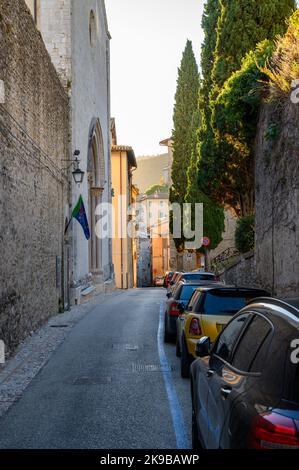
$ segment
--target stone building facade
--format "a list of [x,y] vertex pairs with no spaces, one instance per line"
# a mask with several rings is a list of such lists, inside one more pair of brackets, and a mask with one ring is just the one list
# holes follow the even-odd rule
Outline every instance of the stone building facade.
[[64,237],[64,222],[69,216],[69,182],[62,171],[63,161],[70,158],[69,147],[69,100],[24,0],[14,0],[13,7],[10,0],[0,0],[0,78],[5,94],[0,105],[0,249],[1,253],[0,270],[0,339],[4,340],[8,350],[12,350],[28,334],[61,308],[67,301],[67,247]]
[[71,111],[70,135],[72,155],[76,150],[80,151],[80,167],[85,173],[83,184],[72,186],[72,208],[76,205],[78,198],[82,195],[90,226],[91,240],[87,241],[79,224],[75,220],[72,224],[72,256],[71,273],[73,302],[79,302],[83,290],[91,287],[99,291],[113,284],[112,241],[107,237],[102,239],[100,233],[96,236],[95,229],[99,219],[95,214],[95,209],[100,203],[111,203],[110,117],[110,41],[104,0],[26,0],[32,12],[45,44],[63,84],[69,94]]

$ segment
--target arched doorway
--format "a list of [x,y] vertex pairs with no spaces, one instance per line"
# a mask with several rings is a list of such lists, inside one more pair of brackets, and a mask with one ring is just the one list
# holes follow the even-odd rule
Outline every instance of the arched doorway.
[[102,246],[102,241],[101,237],[96,235],[95,231],[96,221],[97,223],[95,212],[97,207],[102,201],[102,194],[104,190],[105,182],[105,168],[103,142],[102,133],[99,119],[93,119],[90,127],[88,151],[88,165],[87,169],[88,173],[88,188],[89,210],[89,220],[91,235],[89,243],[89,262],[90,272],[93,274],[95,282],[101,283],[103,279]]

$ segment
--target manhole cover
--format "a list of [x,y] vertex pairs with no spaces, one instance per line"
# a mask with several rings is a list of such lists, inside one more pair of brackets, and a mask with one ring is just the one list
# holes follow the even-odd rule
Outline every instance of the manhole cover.
[[139,373],[142,372],[171,372],[175,371],[175,366],[165,366],[154,364],[147,364],[145,365],[133,365],[132,368],[133,372]]
[[51,325],[51,328],[67,328],[71,325],[65,324],[59,324],[55,325]]
[[90,386],[94,385],[98,385],[107,384],[111,383],[112,379],[111,377],[100,377],[96,378],[88,377],[79,377],[74,380],[73,385],[83,386],[86,385],[90,385]]
[[113,345],[112,343],[112,348],[116,350],[121,351],[125,350],[126,351],[130,351],[134,352],[138,351],[139,347],[137,345],[129,344],[125,344],[119,343],[121,344],[115,343]]

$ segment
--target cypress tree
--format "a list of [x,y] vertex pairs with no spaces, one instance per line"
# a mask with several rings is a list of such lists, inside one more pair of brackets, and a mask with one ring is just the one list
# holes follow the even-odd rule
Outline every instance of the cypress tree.
[[223,208],[217,205],[206,195],[199,189],[197,176],[198,172],[197,131],[200,126],[201,114],[199,107],[194,114],[192,121],[191,132],[192,151],[190,165],[187,173],[188,181],[188,187],[185,201],[192,204],[192,222],[194,226],[194,205],[202,202],[204,210],[204,218],[203,222],[204,228],[204,236],[209,237],[211,241],[210,249],[215,249],[222,240],[222,235],[225,229],[224,220],[224,212]]
[[191,41],[188,40],[183,55],[180,67],[178,71],[177,89],[175,97],[175,101],[173,121],[174,125],[173,134],[173,146],[172,187],[170,193],[170,198],[171,202],[184,203],[187,189],[187,173],[192,153],[192,132],[190,132],[190,127],[192,123],[193,116],[197,109],[199,89],[200,84],[198,68],[194,54]]
[[218,22],[217,31],[217,37],[215,53],[215,61],[213,69],[213,80],[217,90],[222,87],[225,81],[230,77],[232,73],[240,68],[243,58],[249,51],[254,50],[257,44],[265,39],[273,40],[278,34],[284,34],[286,30],[286,20],[289,18],[296,7],[294,0],[220,0],[221,8],[221,14]]
[[[226,141],[222,141],[218,131],[215,127],[216,122],[215,107],[223,86],[233,73],[240,70],[244,58],[248,52],[255,49],[258,43],[266,39],[274,39],[277,34],[283,34],[287,28],[286,21],[291,14],[295,7],[295,0],[222,0],[216,1],[208,0],[203,21],[205,36],[202,53],[202,60],[203,72],[207,74],[203,81],[208,85],[202,99],[204,103],[208,103],[203,115],[201,128],[198,134],[199,164],[199,184],[201,189],[218,203],[226,202],[234,207],[238,206],[239,196],[232,187],[235,182],[235,175],[231,175],[231,167],[227,164],[231,154],[231,147]],[[242,123],[246,126],[250,125],[250,116]],[[236,161],[245,162],[240,157],[236,156]],[[216,30],[216,39],[212,37]],[[234,166],[234,172],[239,170]]]
[[[220,0],[207,0],[202,19],[202,28],[204,32],[204,40],[201,53],[202,85],[199,96],[199,104],[201,112],[201,125],[199,129],[197,137],[198,145],[198,155],[199,171],[197,175],[199,187],[204,191],[208,191],[214,180],[210,177],[209,173],[211,169],[210,160],[214,152],[214,136],[211,121],[211,110],[210,101],[211,91],[213,86],[212,73],[214,65],[214,57],[216,46],[216,41],[217,37],[216,32],[221,10]],[[212,173],[212,177],[216,176]]]

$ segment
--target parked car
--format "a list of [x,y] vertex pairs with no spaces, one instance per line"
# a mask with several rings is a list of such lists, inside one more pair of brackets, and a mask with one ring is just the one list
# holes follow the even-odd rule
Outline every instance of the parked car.
[[156,276],[154,280],[154,285],[157,287],[164,287],[164,276]]
[[203,271],[193,271],[195,272],[182,273],[177,277],[176,282],[178,282],[182,280],[187,281],[204,281],[217,282],[216,277],[216,275],[212,273],[208,273]]
[[271,298],[260,298],[252,301],[235,316],[220,335],[212,347],[209,337],[204,337],[198,342],[196,350],[198,358],[191,366],[191,380],[193,420],[192,426],[193,448],[226,449],[252,448],[257,449],[299,449],[299,353],[298,349],[299,329],[299,300],[285,302]]
[[197,272],[192,272],[184,273],[186,272],[179,273],[175,278],[173,283],[172,281],[170,288],[170,292],[174,290],[175,286],[181,281],[188,282],[201,282],[208,283],[217,282],[215,274],[203,272]]
[[235,314],[249,302],[252,298],[271,295],[264,290],[256,289],[231,287],[219,284],[217,285],[201,286],[195,290],[184,312],[177,319],[177,337],[176,352],[178,357],[181,357],[181,376],[187,379],[190,375],[190,365],[196,357],[195,351],[197,342],[202,336],[206,336],[210,337],[211,341],[215,341],[219,334]]
[[164,279],[164,286],[167,290],[168,289],[172,278],[174,274],[174,273],[172,270],[171,272],[167,272]]
[[172,277],[170,281],[169,280],[169,285],[167,291],[167,293],[172,291],[175,284],[176,284],[176,280],[181,274],[181,272],[174,272]]
[[166,301],[165,320],[164,336],[165,342],[171,342],[175,341],[177,333],[177,329],[176,322],[179,315],[183,313],[194,291],[201,285],[207,285],[207,281],[199,281],[189,282],[181,281],[176,284],[173,290],[167,294],[168,300]]
[[173,291],[167,294],[168,299],[166,302],[165,315],[164,336],[164,340],[166,343],[175,341],[176,335],[176,321],[178,316],[183,313],[186,306],[195,289],[198,287],[198,283],[189,283],[179,282]]

